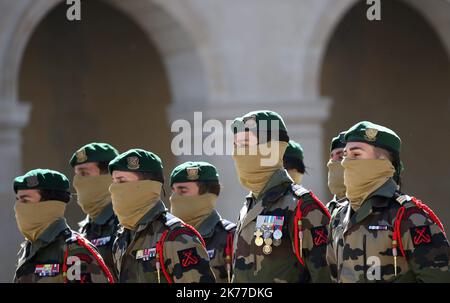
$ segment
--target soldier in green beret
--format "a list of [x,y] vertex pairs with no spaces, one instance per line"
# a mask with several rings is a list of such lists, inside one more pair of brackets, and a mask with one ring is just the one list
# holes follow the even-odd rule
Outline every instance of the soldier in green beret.
[[112,256],[112,247],[118,227],[118,220],[113,211],[109,189],[112,182],[112,178],[108,171],[108,163],[118,155],[118,151],[113,147],[106,143],[90,143],[80,148],[74,153],[69,162],[75,173],[73,185],[77,193],[77,201],[84,213],[87,215],[85,219],[79,223],[80,227],[79,232],[85,236],[90,242],[96,246],[109,269],[117,276]]
[[21,246],[20,256],[14,279],[15,283],[39,283],[48,282],[53,283],[74,282],[89,283],[114,282],[114,278],[96,249],[90,242],[81,235],[71,230],[67,224],[64,215],[66,204],[70,201],[69,182],[66,176],[56,171],[44,169],[36,169],[16,178],[13,182],[17,200],[14,209],[19,230],[25,236],[26,240]]
[[216,277],[216,282],[222,283],[231,282],[232,270],[231,265],[233,245],[233,238],[236,226],[235,224],[222,218],[215,208],[220,191],[219,177],[216,168],[208,162],[185,162],[174,169],[171,174],[170,179],[170,185],[173,192],[170,198],[171,206],[171,213],[197,229],[205,241],[207,250],[210,260],[210,265]]
[[304,175],[306,171],[304,163],[304,156],[303,149],[300,144],[290,139],[284,155],[283,160],[283,166],[287,171],[290,177],[291,177],[295,184],[301,184]]
[[233,282],[330,282],[330,276],[325,257],[329,218],[328,212],[323,204],[316,198],[314,194],[300,185],[294,183],[283,167],[283,159],[289,140],[287,130],[283,120],[277,113],[270,111],[255,111],[235,119],[232,125],[234,136],[234,152],[233,157],[240,182],[250,192],[240,212],[234,243],[234,269]]
[[117,214],[121,226],[119,229],[116,240],[113,246],[113,255],[120,282],[179,283],[204,282],[215,282],[215,278],[209,264],[209,260],[204,241],[196,230],[168,212],[160,197],[163,181],[163,168],[161,160],[156,154],[140,149],[132,149],[119,155],[109,163],[109,170],[113,178],[113,183],[110,187],[114,212]]
[[341,199],[345,198],[345,194],[346,190],[344,183],[344,169],[341,164],[343,157],[344,149],[345,145],[344,141],[345,132],[341,132],[340,134],[332,139],[330,147],[330,158],[327,164],[328,172],[328,187],[333,196],[332,200],[326,205],[330,213],[331,214],[338,204]]
[[395,132],[388,128],[366,121],[355,124],[346,132],[344,139],[346,143],[342,162],[347,201],[339,206],[333,213],[330,225],[330,235],[327,256],[333,279],[338,282],[450,282],[449,260],[450,256],[450,248],[442,224],[432,210],[419,200],[400,191],[400,175],[402,168],[400,157],[401,140]]

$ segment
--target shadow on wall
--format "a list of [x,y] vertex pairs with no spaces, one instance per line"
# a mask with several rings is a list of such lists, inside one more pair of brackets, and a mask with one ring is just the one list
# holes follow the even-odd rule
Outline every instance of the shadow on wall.
[[[31,121],[24,131],[24,141],[23,160],[25,170],[40,167],[50,168],[64,171],[70,178],[73,174],[68,162],[73,152],[84,144],[94,141],[111,143],[122,152],[128,149],[137,147],[151,150],[162,157],[166,167],[172,167],[174,162],[170,147],[171,136],[166,111],[170,98],[169,85],[161,59],[155,48],[137,25],[125,15],[111,7],[98,1],[90,1],[83,4],[83,18],[81,22],[68,22],[65,18],[66,5],[62,4],[49,13],[37,28],[30,41],[23,60],[20,77],[20,98],[31,103],[33,107]],[[70,224],[74,227],[82,215],[76,203],[70,203],[67,214]]]

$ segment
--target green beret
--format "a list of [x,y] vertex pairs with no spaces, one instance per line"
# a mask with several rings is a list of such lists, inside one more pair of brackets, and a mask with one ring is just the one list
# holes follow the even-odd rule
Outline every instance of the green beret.
[[[287,129],[285,124],[281,116],[277,113],[273,111],[263,110],[257,111],[250,112],[241,117],[236,117],[231,126],[234,134],[245,131],[251,131],[257,134],[260,132],[269,132],[273,131],[272,127],[277,127],[278,132],[279,136],[279,141],[283,141],[288,142],[289,138],[287,134]],[[272,122],[274,125],[272,126]]]
[[344,139],[345,135],[345,132],[341,132],[340,134],[332,139],[330,147],[330,152],[334,150],[335,149],[339,148],[343,148],[345,147],[345,143]]
[[82,147],[74,153],[69,162],[72,167],[75,167],[76,165],[91,162],[109,162],[113,159],[119,154],[117,150],[109,144],[105,143],[91,143]]
[[286,149],[284,156],[285,160],[287,158],[292,158],[299,159],[303,161],[304,156],[303,151],[303,149],[300,144],[292,140],[290,140]]
[[68,192],[70,184],[68,178],[63,174],[59,172],[51,170],[45,169],[37,169],[27,172],[25,175],[16,177],[14,180],[14,190],[17,194],[17,190],[38,189],[59,190]]
[[170,187],[175,183],[183,182],[210,181],[218,181],[219,176],[215,166],[209,163],[205,162],[186,162],[177,166],[172,172],[170,176]]
[[136,172],[149,172],[159,174],[163,174],[163,168],[161,159],[155,154],[151,152],[141,149],[131,149],[115,157],[109,164],[108,168],[111,175],[114,170]]
[[380,125],[378,125],[368,121],[363,121],[356,124],[349,129],[346,133],[344,137],[345,142],[362,142],[370,144],[374,146],[382,148],[399,154],[401,146],[401,141],[399,137],[395,132],[390,129]]

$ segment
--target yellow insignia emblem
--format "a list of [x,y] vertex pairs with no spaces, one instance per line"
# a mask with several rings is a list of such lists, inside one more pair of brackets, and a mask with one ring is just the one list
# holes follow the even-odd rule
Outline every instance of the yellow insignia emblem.
[[36,176],[31,176],[26,178],[26,183],[28,187],[34,187],[38,185],[39,185],[38,177]]
[[197,180],[199,177],[199,173],[198,175],[199,169],[196,167],[188,167],[190,168],[186,168],[187,178],[189,180]]
[[376,140],[378,131],[377,129],[369,128],[365,130],[365,139],[368,141],[372,142]]
[[77,151],[76,154],[77,163],[81,163],[87,161],[88,158],[87,157],[85,149],[81,149]]
[[128,169],[132,170],[136,170],[140,168],[139,158],[135,156],[132,156],[127,158],[127,165]]

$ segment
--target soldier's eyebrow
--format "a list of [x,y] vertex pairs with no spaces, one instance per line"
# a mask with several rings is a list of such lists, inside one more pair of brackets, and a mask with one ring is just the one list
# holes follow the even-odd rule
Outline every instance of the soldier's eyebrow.
[[364,150],[360,147],[356,147],[358,146],[349,148],[349,152],[350,151],[360,150],[362,151]]

